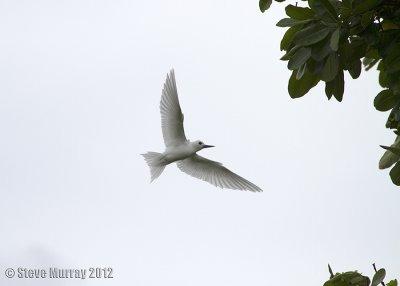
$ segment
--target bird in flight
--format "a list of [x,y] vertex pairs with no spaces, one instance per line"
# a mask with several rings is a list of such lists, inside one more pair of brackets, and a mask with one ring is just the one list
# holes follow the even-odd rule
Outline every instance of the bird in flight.
[[201,140],[190,141],[186,138],[183,123],[184,117],[180,107],[175,79],[174,70],[171,70],[167,77],[163,87],[160,105],[161,121],[163,137],[166,148],[164,153],[148,152],[142,155],[150,168],[151,176],[151,182],[158,178],[168,164],[175,162],[180,170],[194,177],[212,184],[217,187],[239,190],[246,190],[256,192],[260,192],[263,190],[249,181],[231,171],[218,162],[202,157],[196,153],[201,150],[215,146],[204,144]]

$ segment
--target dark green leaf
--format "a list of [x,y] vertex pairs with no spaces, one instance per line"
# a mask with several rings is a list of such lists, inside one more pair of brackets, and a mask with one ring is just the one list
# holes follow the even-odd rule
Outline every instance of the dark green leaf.
[[300,47],[298,46],[296,46],[294,47],[283,56],[279,59],[285,61],[290,59]]
[[332,54],[332,50],[330,46],[330,40],[331,39],[327,38],[313,45],[312,46],[312,58],[317,61],[323,61],[331,52]]
[[362,62],[363,62],[364,67],[365,66],[368,66],[376,60],[371,58],[365,57]]
[[361,72],[361,60],[359,59],[357,59],[350,64],[348,68],[349,73],[353,79],[357,79],[360,76]]
[[346,40],[342,41],[340,45],[339,46],[340,60],[341,66],[345,68],[343,69],[349,70],[354,61],[364,57],[366,53],[366,49],[367,47],[365,41],[359,38],[353,38],[351,43],[350,43]]
[[330,40],[330,46],[333,51],[337,51],[338,50],[340,35],[340,28],[337,29],[333,32],[331,37]]
[[397,156],[400,156],[400,148],[395,147],[391,147],[382,145],[379,146],[386,150],[390,151],[392,153]]
[[325,93],[329,101],[332,98],[333,92],[334,87],[333,82],[327,82],[329,83],[325,83]]
[[383,71],[380,71],[379,76],[379,84],[383,87],[387,87],[385,88],[389,87],[389,81],[387,73]]
[[346,38],[339,46],[339,50],[341,66],[342,66],[346,69],[348,69],[348,67],[354,60],[353,56],[353,52],[349,43]]
[[298,20],[305,20],[313,18],[313,17],[315,13],[309,8],[305,7],[301,7],[290,5],[288,5],[285,9],[287,15],[291,18]]
[[320,16],[326,12],[326,9],[323,5],[320,0],[308,0],[309,7],[319,16]]
[[297,70],[296,77],[297,80],[301,79],[304,74],[305,73],[307,64],[305,63]]
[[326,9],[331,16],[332,16],[334,20],[335,19],[337,18],[337,14],[335,9],[333,5],[331,4],[329,0],[320,0],[322,4]]
[[360,25],[362,24],[361,23],[359,24],[354,26],[350,28],[349,33],[350,35],[355,36],[359,34],[363,31],[364,31],[364,27]]
[[387,111],[393,108],[398,100],[398,99],[393,93],[391,90],[387,89],[382,91],[376,96],[374,100],[374,104],[375,108],[379,111]]
[[336,53],[331,53],[333,54],[330,54],[326,61],[323,69],[320,75],[320,76],[323,81],[328,82],[332,81],[336,76],[338,72],[339,64],[339,62],[338,57]]
[[[390,172],[390,176],[392,181],[395,185],[400,186],[400,164],[398,161],[393,168],[392,168]],[[379,283],[378,284],[374,284],[374,285],[378,285]],[[372,284],[370,285],[372,286]]]
[[358,285],[364,281],[365,280],[364,277],[360,276],[357,276],[350,279],[351,286],[352,285]]
[[373,23],[374,19],[374,15],[375,11],[371,10],[373,11],[369,11],[363,14],[361,20],[361,24],[363,28],[365,28],[369,25]]
[[299,49],[295,52],[295,53],[290,59],[288,63],[288,69],[292,70],[296,70],[297,69],[301,66],[310,58],[311,54],[311,49],[309,48],[303,47]]
[[260,11],[264,13],[271,5],[272,4],[272,0],[260,0],[259,3],[259,5]]
[[329,33],[330,29],[321,24],[316,24],[297,32],[294,38],[294,43],[297,45],[302,46],[306,46],[314,44],[319,42],[325,38]]
[[379,62],[379,59],[373,59],[372,61],[368,63],[369,64],[365,66],[365,70],[368,71],[373,67]]
[[364,40],[360,38],[356,38],[351,40],[350,46],[351,52],[352,50],[351,56],[355,58],[362,58],[365,56],[366,52],[367,46]]
[[391,45],[387,52],[388,53],[386,57],[384,59],[384,64],[386,68],[386,72],[388,73],[392,73],[397,71],[400,70],[400,43],[395,43]]
[[342,3],[341,12],[341,18],[347,20],[348,16],[349,18],[352,12],[351,4],[347,4],[353,0],[343,0]]
[[[386,273],[385,269],[381,268],[374,274],[371,284],[371,286],[376,286],[381,283],[384,279],[386,275]],[[397,174],[397,169],[393,174],[395,176],[396,182],[398,182],[400,185],[400,172],[398,173]],[[392,174],[392,173],[393,169],[395,169],[398,164],[394,167],[390,173],[391,176],[394,183],[397,185],[393,179]]]
[[353,7],[353,0],[342,0],[342,8],[344,7],[351,10]]
[[332,277],[331,278],[331,279],[324,283],[324,286],[367,286],[371,283],[368,277],[364,276],[359,273],[355,271],[348,271],[350,272],[338,273]]
[[303,96],[313,87],[319,82],[318,78],[309,72],[307,71],[303,74],[302,78],[298,80],[296,78],[296,71],[293,71],[293,72],[290,78],[288,86],[289,95],[293,98],[298,98]]
[[381,61],[378,66],[377,69],[379,71],[384,71],[385,69],[383,61]]
[[395,94],[399,95],[400,93],[400,71],[397,72],[389,75],[390,86],[390,90],[391,88]]
[[334,80],[331,81],[326,83],[325,92],[328,98],[329,99],[330,99],[332,95],[340,102],[341,102],[343,98],[344,88],[344,77],[343,72],[344,71],[340,70]]
[[393,53],[392,49],[393,50],[398,50],[398,45],[396,48],[397,43],[395,41],[398,35],[398,31],[394,30],[390,30],[386,31],[380,31],[379,40],[377,47],[381,56],[385,58],[387,56]]
[[289,18],[284,18],[277,22],[276,26],[281,27],[290,27],[294,25],[298,22],[297,20]]
[[386,123],[386,126],[387,128],[396,129],[399,127],[400,115],[400,104],[396,104],[396,105],[392,110],[390,113]]
[[375,50],[377,49],[372,49],[370,48],[377,45],[379,41],[379,37],[380,31],[381,29],[379,24],[373,21],[371,24],[366,27],[365,28],[361,35],[369,46],[370,50]]
[[354,7],[354,12],[357,14],[361,14],[368,11],[368,10],[372,9],[381,3],[382,0],[362,0],[364,1],[359,1],[359,4]]
[[371,61],[372,60],[376,59],[380,59],[380,56],[378,50],[370,47],[369,46],[365,54],[365,58]]
[[312,20],[297,20],[289,18],[282,18],[276,25],[276,26],[281,27],[291,27],[293,26],[305,24],[311,21]]
[[289,49],[295,35],[300,29],[301,27],[302,26],[298,25],[289,28],[284,35],[280,44],[280,49],[283,50],[287,50]]
[[307,63],[307,70],[313,74],[317,76],[321,73],[324,65],[324,62],[322,61],[316,61],[311,58],[310,58]]
[[[385,169],[390,167],[398,161],[399,161],[400,157],[400,156],[398,156],[392,152],[388,150],[384,154],[381,158],[379,162],[379,169]],[[400,137],[398,136],[397,136],[395,141],[390,147],[398,149],[396,148],[400,147]],[[385,149],[386,146],[380,146]]]
[[387,286],[398,286],[398,283],[396,279],[394,280],[392,280],[385,285]]

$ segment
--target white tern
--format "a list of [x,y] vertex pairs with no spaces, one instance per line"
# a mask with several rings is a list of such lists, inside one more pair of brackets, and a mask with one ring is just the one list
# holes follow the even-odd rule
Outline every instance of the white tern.
[[263,190],[249,181],[231,171],[218,162],[207,159],[197,154],[197,152],[205,148],[215,147],[214,146],[205,144],[201,140],[191,141],[187,140],[185,134],[183,124],[184,117],[180,107],[175,79],[174,70],[171,70],[166,79],[162,92],[160,106],[162,130],[164,141],[166,148],[164,153],[148,152],[142,155],[150,168],[151,176],[151,182],[160,176],[163,171],[168,164],[175,162],[180,170],[196,178],[203,180],[216,186],[222,188],[241,190],[247,190],[255,192],[259,192]]

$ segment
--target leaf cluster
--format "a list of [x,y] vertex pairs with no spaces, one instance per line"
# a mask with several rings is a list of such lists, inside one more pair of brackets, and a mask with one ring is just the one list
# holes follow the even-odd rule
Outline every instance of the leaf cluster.
[[[384,281],[386,275],[386,271],[382,268],[378,270],[375,269],[376,272],[372,278],[372,280],[368,277],[363,275],[356,271],[352,271],[340,273],[333,274],[330,266],[328,266],[331,275],[330,279],[323,284],[323,286],[377,286],[380,284],[388,286],[398,286],[398,281],[395,279],[385,284]],[[375,268],[375,264],[374,267]]]
[[[361,73],[363,65],[366,71],[376,66],[379,72],[379,83],[383,89],[375,96],[374,105],[377,110],[383,112],[390,111],[387,121],[386,127],[394,130],[397,135],[400,131],[400,0],[309,0],[301,2],[307,4],[303,7],[288,4],[285,9],[287,17],[278,21],[277,26],[287,28],[280,44],[280,49],[286,53],[280,59],[287,62],[287,66],[292,72],[288,85],[289,95],[293,98],[302,97],[320,82],[325,83],[325,93],[328,99],[335,98],[338,102],[342,101],[345,89],[345,76],[346,71],[353,79],[357,79]],[[400,155],[388,148],[380,163],[380,168],[387,168],[395,165],[390,173],[392,180],[396,185],[400,185]],[[260,10],[264,11],[270,7],[272,0],[259,0]],[[400,154],[400,142],[391,148],[397,148]]]

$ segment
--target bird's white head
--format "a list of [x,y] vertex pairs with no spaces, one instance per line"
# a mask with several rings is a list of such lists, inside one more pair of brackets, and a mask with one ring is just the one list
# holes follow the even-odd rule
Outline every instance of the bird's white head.
[[196,152],[205,148],[209,148],[214,147],[216,146],[204,144],[204,142],[200,140],[195,140],[197,141],[191,142],[192,147],[196,150]]

